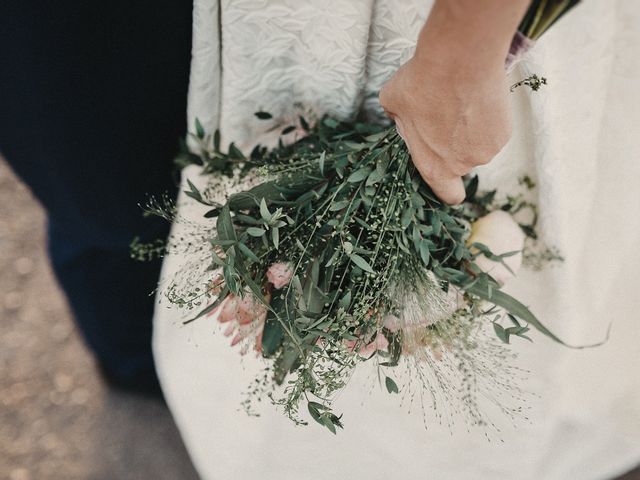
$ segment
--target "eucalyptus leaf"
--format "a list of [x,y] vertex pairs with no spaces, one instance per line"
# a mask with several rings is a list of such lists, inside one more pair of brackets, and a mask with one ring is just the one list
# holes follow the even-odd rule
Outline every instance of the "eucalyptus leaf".
[[251,227],[246,230],[248,234],[254,237],[259,237],[263,236],[266,232],[267,231],[262,228],[255,227]]
[[363,167],[358,170],[354,171],[348,178],[347,181],[351,183],[355,183],[360,182],[366,179],[372,171],[370,167]]
[[254,252],[249,249],[246,245],[242,243],[238,243],[238,247],[239,249],[244,255],[252,261],[256,263],[260,262],[260,259],[256,256]]
[[201,123],[197,117],[195,120],[195,122],[196,134],[199,139],[204,139],[205,135],[205,131]]
[[352,254],[348,256],[354,264],[363,270],[370,273],[375,273],[373,269],[370,265],[364,258],[357,254]]
[[265,198],[260,199],[260,213],[264,221],[269,221],[272,219],[272,215],[269,210],[266,203]]
[[392,378],[387,376],[385,379],[385,385],[388,392],[389,393],[399,393],[399,389],[396,383]]
[[498,289],[491,289],[479,282],[471,286],[458,285],[469,293],[473,294],[503,308],[515,316],[525,321],[542,333],[556,342],[568,347],[576,349],[592,348],[604,344],[608,339],[609,335],[608,331],[604,340],[596,343],[576,346],[567,343],[561,339],[552,332],[533,315],[529,309],[516,299]]
[[269,315],[264,326],[262,338],[262,353],[263,357],[268,358],[274,355],[281,344],[284,337],[284,332],[280,323],[274,316]]

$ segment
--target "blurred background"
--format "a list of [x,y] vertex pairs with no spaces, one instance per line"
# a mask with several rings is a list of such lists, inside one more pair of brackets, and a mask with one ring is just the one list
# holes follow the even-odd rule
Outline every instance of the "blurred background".
[[[138,480],[188,480],[197,478],[168,410],[160,401],[108,390],[102,383],[91,358],[75,329],[62,293],[55,283],[45,251],[45,214],[29,191],[13,174],[0,157],[0,479],[15,480]],[[623,476],[620,480],[640,480],[640,469]]]
[[160,401],[111,391],[103,385],[90,356],[76,331],[64,298],[53,277],[45,250],[45,213],[28,190],[13,174],[0,157],[0,480],[68,480],[173,479],[188,480],[197,478],[168,410]]

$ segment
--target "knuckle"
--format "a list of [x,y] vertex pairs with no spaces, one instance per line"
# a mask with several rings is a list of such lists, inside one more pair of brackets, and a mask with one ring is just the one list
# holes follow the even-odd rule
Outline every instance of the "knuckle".
[[464,201],[465,197],[465,194],[459,192],[452,195],[451,204],[456,205],[460,204]]
[[478,159],[474,156],[469,156],[465,158],[460,162],[456,162],[450,166],[450,169],[453,174],[459,177],[461,177],[469,173],[474,166],[478,165]]

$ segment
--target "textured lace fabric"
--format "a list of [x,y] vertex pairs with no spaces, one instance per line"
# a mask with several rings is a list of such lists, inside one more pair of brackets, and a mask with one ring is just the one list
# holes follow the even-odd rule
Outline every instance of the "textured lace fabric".
[[[265,405],[259,418],[248,417],[239,406],[247,387],[263,366],[261,360],[231,348],[212,318],[183,326],[181,321],[187,313],[170,307],[160,292],[155,321],[154,345],[158,370],[168,402],[197,468],[204,479],[320,480],[342,478],[375,480],[383,478],[505,480],[592,480],[612,478],[640,462],[640,303],[639,288],[640,246],[640,99],[637,86],[640,75],[640,10],[636,0],[586,0],[541,39],[526,60],[510,74],[514,83],[532,73],[548,77],[548,85],[535,94],[521,87],[513,95],[514,134],[510,142],[491,164],[478,169],[484,189],[499,186],[502,192],[518,192],[518,177],[527,173],[536,183],[543,240],[560,249],[566,261],[540,272],[523,270],[506,288],[529,305],[554,331],[573,343],[588,343],[601,339],[613,321],[611,340],[599,349],[576,351],[561,347],[536,334],[533,343],[517,342],[520,366],[532,372],[522,387],[535,395],[527,401],[529,420],[515,425],[496,418],[500,432],[487,441],[482,428],[467,432],[464,423],[452,428],[430,420],[424,429],[421,405],[400,403],[376,385],[374,368],[364,363],[338,401],[337,408],[345,414],[345,429],[335,437],[315,426],[296,428],[270,405]],[[194,42],[188,117],[191,128],[197,117],[209,133],[220,127],[224,142],[236,141],[243,149],[275,140],[272,126],[292,121],[300,110],[346,118],[361,112],[378,115],[377,90],[412,53],[417,35],[433,3],[425,0],[196,0],[194,11]],[[184,196],[179,201],[179,214],[189,222],[177,223],[173,231],[180,236],[191,224],[204,221],[200,207]],[[193,260],[185,253],[166,258],[163,277],[167,278]],[[195,168],[188,168],[182,176],[199,185],[206,181]],[[274,114],[273,121],[258,120],[253,114],[260,110]]]
[[[196,32],[209,26],[209,34],[216,33],[221,42],[220,54],[211,54],[219,45],[213,35],[194,46],[194,69],[206,71],[209,81],[196,76],[191,92],[190,118],[204,117],[210,130],[218,124],[224,136],[248,150],[259,140],[266,142],[263,133],[272,127],[254,117],[256,110],[266,111],[275,116],[274,122],[284,122],[297,117],[299,104],[316,115],[328,114],[343,119],[351,117],[365,105],[374,114],[378,108],[377,93],[382,85],[413,52],[416,38],[431,5],[430,1],[361,0],[350,2],[343,0],[284,0],[221,0],[219,8],[222,31],[212,32],[211,27],[217,16],[216,2],[196,2]],[[211,107],[216,102],[221,110],[217,118],[212,114]]]

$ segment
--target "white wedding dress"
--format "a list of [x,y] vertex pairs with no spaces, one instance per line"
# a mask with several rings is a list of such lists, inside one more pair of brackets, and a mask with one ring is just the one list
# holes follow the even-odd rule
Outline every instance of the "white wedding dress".
[[[513,93],[514,134],[512,140],[491,164],[479,170],[482,187],[500,186],[501,191],[516,191],[518,177],[525,172],[537,181],[542,234],[546,242],[561,249],[566,261],[538,272],[524,270],[507,287],[563,338],[577,345],[601,340],[612,322],[611,340],[602,347],[586,350],[565,349],[533,331],[534,344],[517,340],[513,348],[520,353],[518,364],[532,372],[522,387],[535,395],[529,401],[528,421],[503,426],[488,442],[481,427],[467,432],[464,422],[450,429],[433,420],[425,430],[422,410],[399,402],[370,378],[371,366],[363,363],[335,406],[344,416],[345,428],[335,436],[315,424],[298,428],[265,401],[259,418],[247,416],[240,406],[246,388],[263,366],[262,360],[231,347],[215,319],[205,318],[183,327],[182,320],[191,313],[174,308],[159,294],[154,341],[157,367],[166,397],[201,478],[242,480],[437,479],[595,480],[612,478],[640,464],[640,5],[636,0],[586,0],[548,32],[530,54],[509,76],[515,82],[535,72],[548,78],[548,85],[536,93],[521,87]],[[192,129],[196,116],[209,133],[220,127],[223,142],[234,141],[246,150],[258,141],[269,141],[266,130],[274,124],[254,117],[255,111],[269,111],[277,119],[295,118],[297,103],[316,112],[346,118],[361,108],[376,114],[376,91],[409,56],[432,3],[426,0],[195,0],[193,58],[188,117]],[[202,223],[202,208],[183,195],[178,202],[181,217]],[[162,278],[167,279],[190,259],[186,254],[167,257]],[[204,180],[192,166],[182,176],[201,186]],[[189,223],[176,223],[173,232],[179,236]]]

